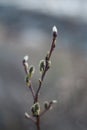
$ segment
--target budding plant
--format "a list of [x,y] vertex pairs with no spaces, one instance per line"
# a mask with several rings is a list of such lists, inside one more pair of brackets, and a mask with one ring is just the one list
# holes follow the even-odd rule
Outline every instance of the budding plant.
[[55,25],[52,29],[52,41],[50,49],[45,58],[46,59],[42,59],[39,64],[39,68],[41,75],[40,79],[39,80],[39,84],[36,91],[34,89],[32,85],[32,78],[35,71],[35,67],[32,65],[29,66],[28,61],[28,56],[25,56],[23,60],[23,64],[26,76],[26,86],[28,86],[28,88],[29,88],[33,98],[33,105],[31,107],[31,114],[27,114],[29,113],[25,112],[25,117],[28,119],[30,119],[35,123],[36,127],[37,130],[41,130],[40,127],[40,119],[49,109],[50,111],[53,105],[54,104],[58,102],[56,100],[48,101],[50,102],[46,101],[44,103],[44,108],[45,109],[41,110],[39,99],[40,93],[40,89],[41,91],[43,81],[46,74],[49,69],[50,69],[51,65],[51,56],[53,52],[55,47],[56,47],[57,29]]

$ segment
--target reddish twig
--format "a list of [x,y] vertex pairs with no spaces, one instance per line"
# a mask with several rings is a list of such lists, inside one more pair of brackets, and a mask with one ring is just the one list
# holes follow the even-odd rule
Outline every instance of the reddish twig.
[[32,94],[33,98],[34,100],[35,98],[35,92],[31,84],[30,84],[29,88]]
[[36,124],[37,130],[40,130],[40,116],[37,116],[36,119]]
[[[39,86],[36,92],[35,99],[34,98],[34,103],[38,102],[38,98],[40,90],[42,86],[42,83],[46,74],[46,72],[47,72],[49,68],[49,64],[48,63],[51,57],[53,51],[55,47],[55,45],[57,34],[57,30],[55,31],[54,29],[53,33],[53,37],[51,47],[49,53],[45,58],[46,63],[45,68],[42,74],[41,79],[40,81],[39,79]],[[52,104],[52,102],[50,102],[48,109],[43,111],[41,114],[41,115],[38,115],[38,117],[36,117],[36,122],[37,130],[40,130],[40,116],[43,115],[45,112],[49,110]]]
[[34,103],[38,101],[38,97],[40,89],[41,89],[42,83],[46,73],[48,70],[49,69],[48,62],[50,59],[53,51],[55,47],[55,45],[57,34],[56,32],[53,32],[53,38],[50,50],[49,54],[47,55],[45,59],[46,60],[46,64],[43,74],[42,72],[41,80],[39,82],[39,86],[36,92]]

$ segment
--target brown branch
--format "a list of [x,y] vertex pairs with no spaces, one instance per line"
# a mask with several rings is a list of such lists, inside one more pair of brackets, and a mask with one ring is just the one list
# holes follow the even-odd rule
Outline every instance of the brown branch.
[[[42,74],[41,79],[40,81],[39,79],[39,86],[36,92],[35,99],[34,98],[34,103],[38,102],[38,97],[42,84],[43,81],[47,71],[48,71],[49,67],[48,61],[50,60],[52,53],[55,47],[55,44],[57,35],[54,31],[53,36],[53,38],[50,50],[49,54],[47,55],[45,59],[46,63],[45,68]],[[36,124],[37,130],[40,130],[40,116],[44,114],[45,112],[49,110],[52,104],[52,102],[49,103],[49,108],[48,106],[47,110],[46,110],[41,113],[42,114],[37,117],[36,118]],[[55,34],[56,34],[56,35],[55,36]]]
[[36,124],[37,130],[40,130],[40,116],[37,116],[36,119]]
[[34,100],[35,98],[35,92],[32,85],[30,84],[29,88],[32,94],[33,98]]
[[41,77],[41,80],[39,82],[39,86],[36,92],[34,103],[38,101],[38,97],[40,89],[41,89],[42,83],[44,79],[45,75],[48,70],[49,69],[48,62],[50,59],[53,51],[55,47],[55,44],[57,35],[54,31],[53,36],[51,47],[49,53],[46,57],[45,59],[46,61],[46,65]]

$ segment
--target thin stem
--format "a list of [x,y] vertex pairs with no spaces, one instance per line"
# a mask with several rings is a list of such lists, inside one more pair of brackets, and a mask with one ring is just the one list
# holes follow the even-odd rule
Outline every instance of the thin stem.
[[37,116],[36,119],[36,124],[37,130],[40,130],[40,116]]
[[[27,62],[26,63],[24,59],[23,61],[23,64],[26,75],[29,75],[29,66]],[[31,82],[30,80],[30,85],[29,86],[27,85],[29,88],[32,94],[34,100],[35,98],[35,92],[32,85],[31,86]],[[29,80],[29,79],[28,78],[28,80]]]
[[42,74],[40,83],[39,81],[39,86],[36,92],[34,103],[38,101],[38,95],[42,85],[42,83],[44,79],[45,75],[49,68],[48,66],[48,62],[50,59],[53,51],[55,47],[56,37],[58,37],[53,35],[53,38],[50,50],[48,57],[45,58],[48,58],[44,60],[46,60],[46,65],[43,73]]
[[50,60],[50,58],[55,47],[56,37],[53,37],[51,48],[49,53],[48,60]]
[[[46,64],[43,74],[42,72],[41,80],[39,80],[39,86],[36,92],[35,99],[34,98],[34,103],[37,102],[38,102],[38,98],[39,92],[41,88],[42,84],[43,81],[47,71],[48,71],[49,67],[48,66],[48,62],[50,59],[53,51],[55,47],[55,44],[56,38],[54,35],[53,38],[52,43],[48,57],[45,58],[46,62]],[[36,124],[37,130],[40,130],[40,116],[44,114],[45,112],[49,110],[52,104],[52,102],[50,102],[48,107],[47,110],[45,110],[41,113],[42,114],[37,117],[36,118]],[[47,59],[46,60],[46,58],[47,58]]]
[[32,85],[30,84],[29,88],[32,94],[33,98],[34,100],[35,98],[35,92]]

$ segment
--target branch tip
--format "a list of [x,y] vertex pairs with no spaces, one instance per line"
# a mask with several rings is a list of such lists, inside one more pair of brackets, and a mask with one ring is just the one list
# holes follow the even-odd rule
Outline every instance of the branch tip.
[[53,32],[57,33],[57,27],[54,25],[52,29],[53,33],[55,33]]

